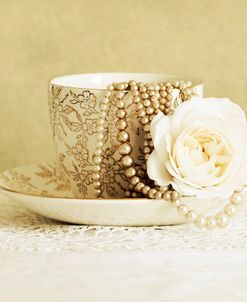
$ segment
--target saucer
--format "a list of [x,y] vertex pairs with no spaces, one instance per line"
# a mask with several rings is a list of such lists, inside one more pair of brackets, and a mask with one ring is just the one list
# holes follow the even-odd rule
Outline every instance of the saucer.
[[[0,192],[6,195],[10,198],[18,202],[31,211],[49,218],[70,223],[92,225],[125,226],[146,226],[171,225],[184,223],[184,219],[178,215],[175,209],[167,202],[160,200],[145,199],[139,198],[103,199],[78,199],[74,198],[67,183],[65,181],[61,172],[55,163],[42,163],[16,168],[0,173]],[[188,197],[184,197],[182,201],[200,213],[204,214],[217,211],[227,202],[218,199],[204,200],[199,201],[194,198]]]

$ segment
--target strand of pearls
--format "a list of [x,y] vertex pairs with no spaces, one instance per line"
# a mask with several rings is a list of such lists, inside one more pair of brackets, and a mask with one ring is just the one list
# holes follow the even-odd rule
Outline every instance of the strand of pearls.
[[94,156],[95,168],[94,180],[95,192],[97,197],[102,197],[100,169],[103,140],[103,131],[106,118],[106,114],[109,107],[110,98],[114,98],[116,109],[116,122],[118,147],[118,151],[121,157],[121,163],[126,176],[129,180],[129,188],[126,192],[126,197],[136,197],[145,196],[152,199],[162,199],[165,201],[170,202],[172,206],[176,208],[179,215],[184,216],[187,222],[192,223],[200,228],[204,228],[211,230],[217,227],[224,227],[228,225],[230,217],[233,217],[236,213],[237,207],[242,201],[241,188],[235,191],[231,197],[229,202],[222,211],[213,216],[206,217],[198,214],[187,206],[181,202],[179,193],[174,190],[169,186],[165,187],[158,186],[156,182],[150,181],[147,176],[145,163],[140,167],[136,167],[132,155],[132,147],[130,143],[130,136],[127,130],[128,124],[126,119],[127,115],[126,106],[123,98],[126,92],[131,91],[132,95],[132,102],[136,104],[136,110],[138,119],[145,134],[144,145],[143,150],[145,161],[147,160],[153,150],[153,144],[150,131],[150,124],[155,115],[160,111],[166,114],[172,114],[175,108],[174,104],[175,100],[172,94],[174,89],[179,90],[179,96],[182,101],[186,101],[196,94],[191,82],[179,81],[172,83],[166,81],[157,84],[151,83],[144,83],[131,80],[127,83],[114,83],[108,86],[105,97],[100,106],[101,112],[99,123],[99,131],[98,142]]
[[111,92],[113,89],[112,85],[109,85],[105,93],[104,98],[100,104],[100,110],[101,110],[99,119],[98,124],[98,140],[95,151],[93,157],[94,162],[95,164],[94,169],[95,171],[92,176],[94,184],[95,192],[96,197],[101,198],[102,196],[102,177],[100,172],[101,172],[102,155],[102,151],[104,136],[104,127],[106,122],[107,112],[108,112],[111,95]]

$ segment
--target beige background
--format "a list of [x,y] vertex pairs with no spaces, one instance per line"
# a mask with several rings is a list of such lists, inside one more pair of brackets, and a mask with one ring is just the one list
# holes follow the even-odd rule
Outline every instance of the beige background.
[[132,71],[189,74],[203,79],[206,85],[206,95],[217,96],[227,96],[240,104],[247,110],[246,96],[247,86],[246,68],[247,56],[247,0],[172,0],[101,0],[95,1],[57,0],[0,0],[0,87],[1,91],[0,106],[0,170],[20,165],[54,158],[54,153],[47,108],[47,81],[54,76],[75,73],[114,71]]

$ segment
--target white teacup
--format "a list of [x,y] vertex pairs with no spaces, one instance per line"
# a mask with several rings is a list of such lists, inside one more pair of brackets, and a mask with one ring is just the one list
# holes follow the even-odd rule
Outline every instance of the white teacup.
[[[175,80],[191,80],[198,95],[202,96],[203,92],[203,84],[198,80],[187,77],[182,77],[174,75],[158,74],[130,73],[98,73],[96,74],[83,74],[58,77],[51,80],[49,84],[49,104],[51,123],[53,131],[53,135],[59,162],[71,187],[74,194],[77,198],[91,198],[95,197],[94,192],[92,176],[94,169],[93,155],[97,141],[97,133],[99,114],[100,112],[99,105],[104,96],[105,88],[113,82],[126,82],[132,80],[157,83],[165,80],[171,82]],[[103,191],[103,196],[106,198],[124,197],[128,185],[123,171],[122,171],[117,148],[114,107],[112,108],[107,117],[107,127],[105,131],[105,137],[103,149],[102,175]],[[142,147],[143,135],[131,104],[127,109],[128,113],[127,118],[129,126],[129,131],[133,148],[133,155],[138,166],[143,163],[143,157],[138,147]],[[131,95],[127,94],[124,99],[128,104]]]

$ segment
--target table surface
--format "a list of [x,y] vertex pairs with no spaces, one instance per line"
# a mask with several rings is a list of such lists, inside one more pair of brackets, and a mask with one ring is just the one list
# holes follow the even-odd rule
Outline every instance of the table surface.
[[198,230],[188,225],[168,227],[138,228],[118,228],[69,225],[53,221],[30,212],[10,199],[0,194],[0,301],[8,302],[51,301],[97,301],[216,301],[247,301],[247,237],[246,233],[247,219],[247,205],[243,204],[239,214],[227,229],[211,232]]

